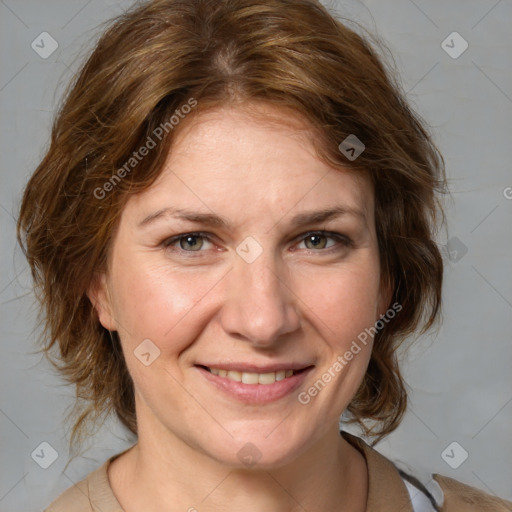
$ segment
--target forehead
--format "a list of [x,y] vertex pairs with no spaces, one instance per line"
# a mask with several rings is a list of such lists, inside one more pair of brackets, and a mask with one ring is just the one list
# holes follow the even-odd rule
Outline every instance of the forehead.
[[[244,127],[256,134],[257,131],[278,133],[299,141],[305,142],[310,141],[314,136],[314,128],[302,114],[288,107],[280,106],[262,101],[250,101],[252,102],[228,104],[199,108],[179,124],[176,133],[174,146],[183,146],[187,140],[200,138],[218,129],[233,136],[239,134],[241,140],[243,133],[238,130]],[[230,132],[232,128],[237,128],[237,132]],[[219,136],[224,135],[220,131]]]
[[348,168],[332,168],[317,155],[313,141],[315,130],[299,115],[289,110],[263,104],[246,107],[221,107],[200,112],[190,119],[185,119],[177,132],[165,164],[159,177],[151,187],[133,198],[131,206],[144,209],[149,202],[154,207],[198,207],[204,210],[221,211],[242,217],[244,212],[270,210],[279,215],[291,209],[306,210],[340,203],[348,207],[363,209],[370,219],[373,214],[373,193],[368,179],[362,174]]

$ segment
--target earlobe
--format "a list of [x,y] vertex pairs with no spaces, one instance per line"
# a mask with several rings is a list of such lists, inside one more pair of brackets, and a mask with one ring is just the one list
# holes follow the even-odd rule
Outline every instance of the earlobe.
[[103,327],[110,330],[117,330],[114,318],[110,296],[107,284],[107,278],[105,273],[96,273],[87,292],[87,295],[93,307],[96,311],[100,322]]

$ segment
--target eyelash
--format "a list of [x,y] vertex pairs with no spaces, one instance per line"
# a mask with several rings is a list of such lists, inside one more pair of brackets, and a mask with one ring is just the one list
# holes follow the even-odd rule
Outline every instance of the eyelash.
[[[301,242],[308,237],[316,235],[322,236],[336,240],[340,246],[334,246],[327,249],[321,249],[317,250],[313,249],[304,249],[311,253],[317,252],[330,254],[344,248],[352,247],[354,242],[348,237],[335,232],[321,231],[311,231],[300,236],[299,241]],[[212,237],[208,233],[200,232],[191,232],[174,236],[163,241],[160,245],[169,250],[174,243],[178,242],[182,239],[189,237],[199,237],[204,238],[213,243]],[[196,251],[188,251],[178,248],[175,251],[183,254],[184,253],[193,257],[198,257],[204,251],[200,250]],[[198,252],[197,256],[194,254]]]

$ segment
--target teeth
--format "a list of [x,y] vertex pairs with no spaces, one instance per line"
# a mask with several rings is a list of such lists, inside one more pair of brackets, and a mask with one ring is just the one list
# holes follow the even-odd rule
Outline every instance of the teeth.
[[292,376],[293,374],[293,370],[280,370],[276,372],[262,373],[242,372],[230,370],[231,371],[215,368],[210,368],[211,373],[217,376],[229,378],[228,379],[247,384],[259,384],[263,385],[272,384],[276,382]]
[[274,372],[269,372],[271,373],[259,374],[255,374],[253,375],[257,375],[258,380],[257,382],[264,385],[267,384],[273,384],[276,380],[276,373]]
[[237,371],[228,371],[227,376],[229,379],[234,381],[241,382],[242,380],[242,373]]
[[[249,373],[245,372],[241,374],[241,379],[243,383],[248,384],[258,384],[259,380],[259,375],[256,373]],[[275,377],[273,380],[275,381]]]

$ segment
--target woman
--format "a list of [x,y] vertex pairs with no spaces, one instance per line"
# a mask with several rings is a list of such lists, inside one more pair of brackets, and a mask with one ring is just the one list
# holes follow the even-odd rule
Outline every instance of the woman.
[[31,265],[47,320],[47,353],[58,347],[61,371],[91,405],[78,410],[71,443],[83,438],[86,424],[113,410],[138,441],[56,499],[46,511],[268,510],[351,511],[512,510],[512,504],[436,474],[433,495],[358,437],[339,431],[338,420],[344,411],[376,442],[398,426],[406,407],[406,392],[394,352],[407,335],[430,328],[439,316],[443,263],[434,239],[436,221],[443,219],[437,196],[445,190],[443,161],[418,118],[412,113],[368,42],[336,20],[315,0],[251,0],[193,1],[157,0],[140,4],[118,19],[104,34],[73,85],[54,124],[50,149],[27,185],[20,212],[19,237]]

